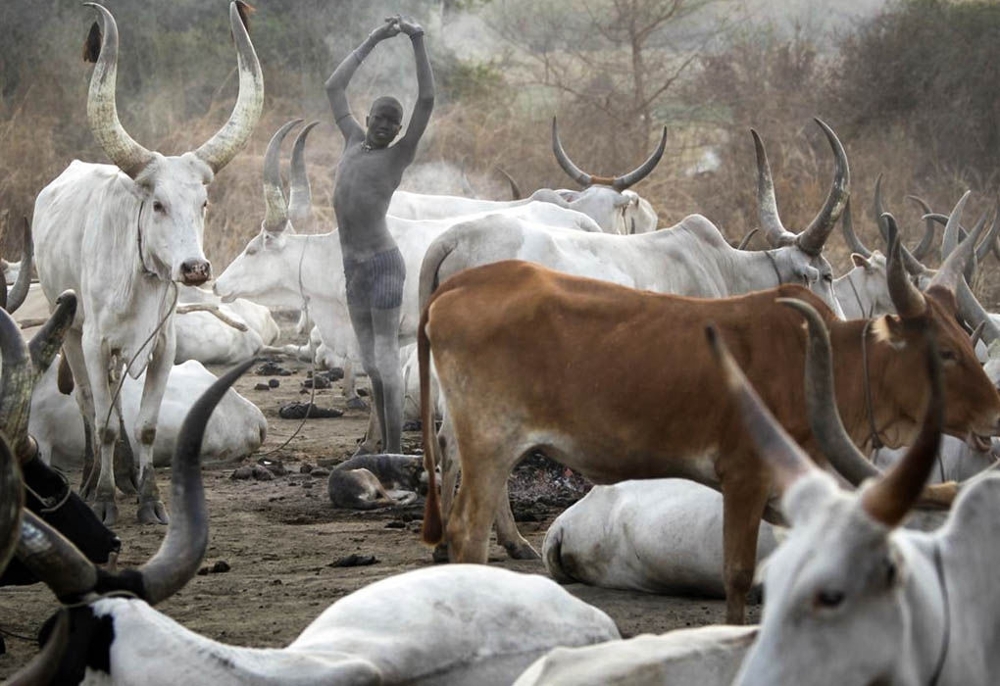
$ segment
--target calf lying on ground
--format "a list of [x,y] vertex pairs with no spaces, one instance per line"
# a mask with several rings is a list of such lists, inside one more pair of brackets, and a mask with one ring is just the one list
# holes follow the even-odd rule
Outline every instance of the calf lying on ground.
[[366,510],[411,504],[417,500],[417,491],[424,475],[423,460],[422,456],[391,454],[367,454],[353,457],[335,467],[328,477],[328,493],[334,507]]

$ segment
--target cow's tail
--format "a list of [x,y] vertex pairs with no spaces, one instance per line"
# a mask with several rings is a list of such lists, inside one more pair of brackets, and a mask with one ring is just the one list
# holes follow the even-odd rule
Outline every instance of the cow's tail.
[[456,230],[453,226],[432,241],[425,254],[421,264],[418,288],[418,302],[421,313],[425,310],[433,293],[440,284],[440,268],[444,261],[454,250],[456,243]]
[[577,581],[564,567],[562,556],[562,546],[563,528],[559,526],[552,526],[546,534],[543,546],[543,558],[546,568],[550,575],[557,583],[564,584],[573,583]]
[[422,431],[424,454],[424,465],[427,475],[428,492],[425,503],[425,509],[422,528],[422,539],[424,543],[434,546],[440,543],[443,537],[442,517],[436,475],[436,466],[438,462],[438,444],[435,430],[434,409],[431,400],[430,367],[430,342],[426,332],[430,308],[425,306],[422,310],[418,327],[417,337]]

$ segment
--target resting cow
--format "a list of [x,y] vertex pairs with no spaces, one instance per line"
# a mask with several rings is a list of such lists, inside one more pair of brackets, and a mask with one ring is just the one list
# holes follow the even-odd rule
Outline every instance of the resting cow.
[[[907,280],[897,253],[890,256],[890,289],[899,314],[872,320],[840,321],[815,295],[798,285],[733,298],[704,300],[651,293],[558,273],[529,263],[509,261],[466,270],[440,286],[422,315],[418,338],[426,467],[431,479],[424,521],[424,541],[433,544],[445,539],[453,562],[486,562],[490,523],[498,513],[498,540],[507,547],[527,546],[500,497],[512,468],[522,458],[536,451],[577,470],[597,484],[637,478],[684,477],[721,489],[724,503],[724,574],[729,622],[743,621],[745,596],[752,583],[759,521],[772,496],[771,475],[737,426],[734,406],[726,400],[720,375],[700,341],[704,324],[714,321],[786,430],[820,460],[804,408],[802,384],[806,336],[798,316],[774,302],[776,297],[799,297],[816,306],[827,321],[834,344],[838,404],[851,437],[860,445],[870,438],[864,379],[870,379],[873,418],[880,437],[889,446],[907,442],[919,427],[915,420],[928,396],[927,381],[911,374],[921,349],[911,343],[914,326],[932,323],[940,332],[942,354],[946,356],[947,432],[984,443],[999,430],[1000,397],[975,359],[968,336],[955,320],[954,289],[972,247],[969,241],[953,252],[924,295]],[[429,363],[432,356],[460,460],[463,479],[444,531],[433,475],[439,445],[429,418]]]
[[[608,486],[596,486],[552,522],[545,535],[542,556],[549,574],[560,583],[580,582],[601,587],[665,594],[723,597],[722,498],[717,491],[686,479],[648,479],[627,481]],[[755,555],[758,563],[778,545],[772,525],[762,521]]]
[[0,441],[0,568],[15,541],[18,558],[39,574],[66,606],[70,630],[44,649],[49,682],[61,684],[210,684],[217,685],[272,684],[285,686],[325,684],[460,686],[507,686],[535,659],[557,646],[580,646],[620,638],[613,621],[603,612],[573,597],[548,578],[474,565],[460,565],[421,569],[378,581],[332,604],[285,649],[256,649],[226,645],[194,633],[151,607],[176,593],[196,574],[208,545],[208,521],[198,453],[208,417],[228,386],[249,366],[248,362],[227,373],[195,403],[183,426],[171,467],[172,518],[158,552],[139,569],[110,572],[97,569],[67,542],[32,515],[19,512],[19,488],[5,440]]
[[101,464],[85,488],[102,520],[109,524],[117,520],[113,451],[120,429],[113,417],[114,383],[123,372],[135,378],[145,369],[147,373],[137,429],[140,439],[138,520],[149,523],[165,523],[168,517],[158,491],[152,461],[157,415],[176,347],[173,317],[177,283],[198,286],[211,278],[211,266],[203,252],[203,235],[209,183],[248,142],[263,106],[262,73],[240,13],[241,2],[232,2],[229,11],[231,33],[236,44],[239,69],[239,95],[228,122],[197,150],[170,157],[140,146],[120,125],[116,104],[118,30],[111,13],[103,6],[88,2],[99,14],[103,35],[88,95],[88,119],[92,132],[114,164],[92,164],[76,160],[39,193],[35,203],[33,225],[36,265],[43,291],[52,304],[63,290],[73,289],[81,300],[75,323],[65,338],[64,350],[77,386],[77,399]]

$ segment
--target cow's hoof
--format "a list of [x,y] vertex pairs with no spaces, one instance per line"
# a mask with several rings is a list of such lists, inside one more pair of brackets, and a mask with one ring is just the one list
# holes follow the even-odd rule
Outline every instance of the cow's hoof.
[[114,526],[117,520],[118,512],[116,503],[113,498],[111,500],[98,498],[91,505],[92,508],[96,515],[106,527],[110,527]]
[[366,402],[359,397],[352,397],[346,401],[346,408],[354,410],[367,410],[368,406]]
[[504,548],[511,559],[522,560],[536,560],[540,559],[540,555],[527,543],[521,543],[516,542],[504,544]]
[[433,562],[437,564],[445,563],[449,562],[448,548],[447,544],[441,543],[434,547],[432,555]]
[[137,513],[137,519],[139,523],[146,524],[158,524],[165,525],[169,523],[169,517],[165,507],[161,501],[145,501],[140,504]]

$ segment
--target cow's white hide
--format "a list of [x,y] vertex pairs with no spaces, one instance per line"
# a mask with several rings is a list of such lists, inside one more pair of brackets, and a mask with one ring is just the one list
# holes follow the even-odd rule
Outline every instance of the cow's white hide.
[[[38,442],[43,461],[63,469],[80,466],[84,453],[84,429],[78,406],[71,396],[62,395],[56,387],[57,359],[37,382],[32,397],[29,432]],[[262,411],[230,388],[215,410],[207,426],[201,454],[203,460],[229,460],[254,453],[266,437],[267,423]],[[154,465],[169,466],[181,423],[195,401],[217,378],[196,360],[172,367],[160,411],[153,451]],[[126,377],[121,396],[125,427],[134,452],[139,449],[135,429],[144,379],[141,375],[137,380]]]
[[[191,632],[143,602],[119,598],[103,599],[90,604],[95,613],[111,617],[115,639],[110,652],[113,683],[146,686],[200,683],[218,686],[254,684],[309,685],[330,684],[436,686],[507,686],[537,658],[558,646],[582,646],[620,638],[614,622],[604,613],[571,595],[547,578],[483,565],[447,565],[416,569],[371,584],[332,604],[285,649],[254,649],[223,645]],[[108,683],[107,675],[90,670],[91,683]]]
[[[695,482],[683,479],[650,479],[627,481],[608,486],[595,486],[588,494],[557,517],[545,534],[542,555],[549,573],[560,583],[580,582],[602,587],[666,594],[697,595],[724,598],[723,571],[722,495],[717,491]],[[758,563],[773,551],[777,544],[773,526],[762,521],[758,540],[757,557]]]
[[558,648],[538,660],[515,681],[513,686],[661,686],[665,685],[692,686],[729,686],[735,677],[742,660],[757,634],[757,626],[708,626],[669,632],[662,635],[645,634],[626,640],[608,642],[580,648]]

